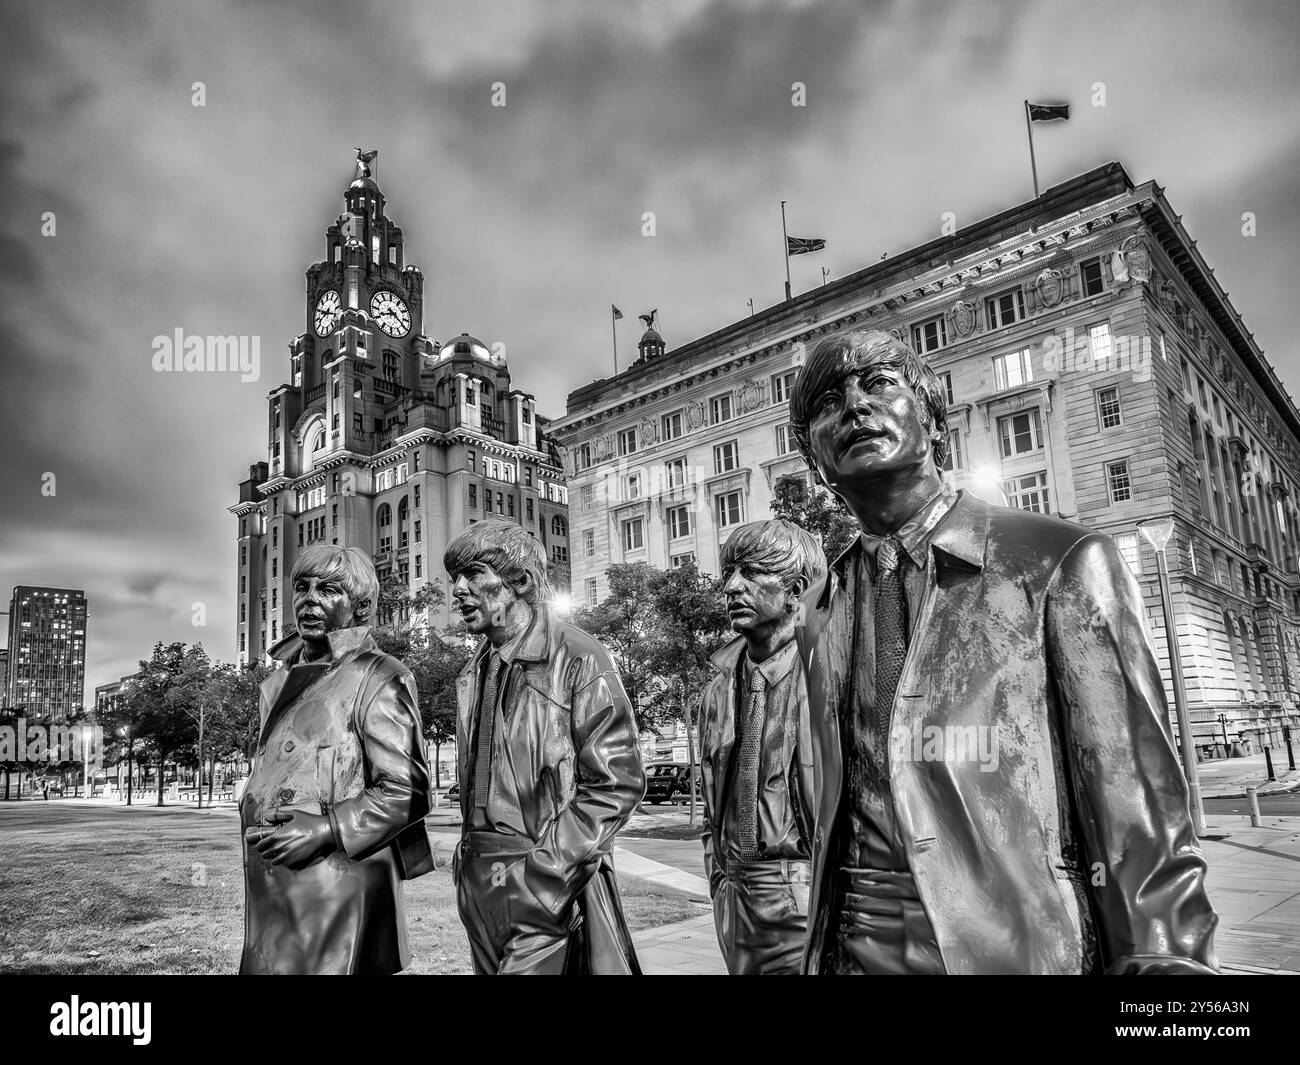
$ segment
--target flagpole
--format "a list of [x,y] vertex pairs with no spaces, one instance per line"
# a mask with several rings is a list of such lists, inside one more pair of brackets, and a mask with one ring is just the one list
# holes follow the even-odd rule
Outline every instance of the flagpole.
[[615,308],[611,304],[611,328],[613,343],[614,374],[617,375],[617,344]]
[[792,293],[790,276],[789,253],[788,237],[786,227],[785,207],[786,201],[781,201],[781,208],[785,257],[786,278],[785,285],[785,295],[786,301],[792,300]]
[[1026,125],[1033,178],[1035,199],[1040,197],[1036,165],[1032,135],[1032,125],[1030,117],[1029,104],[1027,98],[1024,102]]

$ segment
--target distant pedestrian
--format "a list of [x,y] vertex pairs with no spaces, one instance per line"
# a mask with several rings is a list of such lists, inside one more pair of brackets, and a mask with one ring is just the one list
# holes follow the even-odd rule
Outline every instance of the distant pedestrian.
[[43,783],[43,797],[45,801],[49,801],[49,793],[50,789],[48,783]]

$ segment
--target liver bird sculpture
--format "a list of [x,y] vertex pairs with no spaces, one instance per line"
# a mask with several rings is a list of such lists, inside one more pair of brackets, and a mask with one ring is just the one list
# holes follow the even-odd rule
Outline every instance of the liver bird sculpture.
[[365,152],[364,153],[360,147],[356,147],[356,165],[359,178],[368,178],[372,177],[372,171],[370,165],[376,158],[378,153],[378,149]]

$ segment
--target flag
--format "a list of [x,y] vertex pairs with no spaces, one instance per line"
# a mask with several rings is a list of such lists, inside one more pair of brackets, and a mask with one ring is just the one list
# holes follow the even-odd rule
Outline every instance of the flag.
[[826,247],[826,240],[821,238],[786,237],[787,256],[816,252],[822,250]]
[[1029,103],[1028,108],[1030,121],[1069,120],[1069,104],[1039,104]]
[[619,320],[623,318],[623,314],[616,306],[611,304],[613,319],[615,320]]

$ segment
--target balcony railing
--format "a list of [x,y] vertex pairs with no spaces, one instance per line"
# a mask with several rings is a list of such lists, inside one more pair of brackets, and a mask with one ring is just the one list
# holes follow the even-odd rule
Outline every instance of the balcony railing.
[[305,397],[305,404],[309,404],[324,395],[326,387],[326,383],[322,382],[308,390]]

